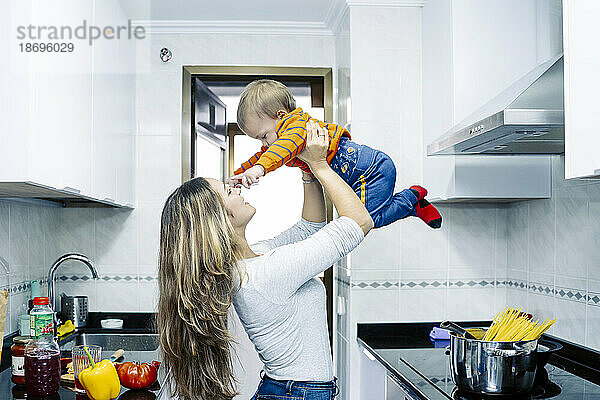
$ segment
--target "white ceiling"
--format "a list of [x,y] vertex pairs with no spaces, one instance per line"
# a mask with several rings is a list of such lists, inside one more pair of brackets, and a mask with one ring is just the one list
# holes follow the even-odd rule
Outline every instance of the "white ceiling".
[[130,20],[174,21],[264,21],[291,21],[303,23],[324,23],[335,0],[216,0],[120,0]]

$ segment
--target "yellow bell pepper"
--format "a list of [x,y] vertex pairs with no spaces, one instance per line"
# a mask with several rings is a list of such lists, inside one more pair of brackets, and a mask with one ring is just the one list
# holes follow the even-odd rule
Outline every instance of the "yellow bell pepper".
[[92,365],[79,373],[79,380],[86,391],[87,396],[92,400],[110,400],[118,397],[121,389],[120,381],[116,369],[111,361],[106,359],[94,364],[93,358],[85,346],[84,349]]

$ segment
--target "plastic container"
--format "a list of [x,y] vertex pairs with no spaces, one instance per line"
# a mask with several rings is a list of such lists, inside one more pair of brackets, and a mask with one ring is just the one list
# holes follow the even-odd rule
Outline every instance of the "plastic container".
[[26,314],[23,314],[19,316],[19,328],[20,336],[25,336],[29,337],[30,333],[30,315]]
[[103,319],[105,320],[101,320],[101,327],[104,329],[122,329],[123,327],[123,320],[121,319]]
[[24,367],[25,357],[25,349],[27,344],[32,339],[28,336],[17,336],[13,338],[13,345],[11,346],[12,360],[12,376],[11,381],[18,385],[25,385],[25,371]]
[[34,307],[31,312],[31,336],[34,338],[26,345],[25,352],[25,385],[28,396],[46,396],[56,394],[60,387],[60,374],[61,370],[60,353],[60,348],[54,338],[53,313],[49,306],[49,301],[48,297],[37,297],[33,299]]

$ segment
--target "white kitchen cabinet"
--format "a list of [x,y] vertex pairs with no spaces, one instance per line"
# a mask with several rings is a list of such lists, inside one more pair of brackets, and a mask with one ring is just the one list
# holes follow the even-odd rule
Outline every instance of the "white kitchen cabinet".
[[[422,20],[423,82],[423,129],[424,147],[463,120],[533,68],[561,52],[560,11],[560,0],[491,0],[483,2],[475,0],[429,0],[423,8]],[[513,200],[551,197],[551,169],[549,156],[491,156],[468,155],[464,156],[425,156],[423,164],[423,178],[432,199],[453,201],[472,200]]]
[[386,387],[385,400],[414,400],[415,398],[405,389],[403,385],[396,380],[396,378],[388,374],[386,380]]
[[596,0],[563,0],[564,77],[565,129],[565,178],[592,177],[600,178],[600,136],[598,132],[598,95],[600,91],[600,48],[597,41],[600,36],[600,2]]
[[385,399],[387,371],[384,366],[371,355],[365,348],[361,346],[360,367],[360,399]]
[[86,40],[74,40],[74,51],[70,53],[21,53],[14,32],[16,25],[52,25],[78,27],[84,18],[89,25],[95,22],[99,25],[127,24],[127,19],[116,0],[104,2],[85,2],[62,10],[42,2],[30,9],[27,2],[17,7],[16,1],[3,4],[1,37],[4,43],[11,43],[9,61],[0,65],[0,82],[3,88],[0,98],[3,125],[0,148],[0,197],[33,197],[63,199],[72,204],[83,201],[87,203],[102,203],[114,206],[132,206],[134,202],[134,109],[135,81],[134,74],[125,75],[126,69],[119,63],[128,63],[129,73],[134,64],[135,50],[131,46],[121,53],[117,50],[121,41],[96,40],[90,46]]
[[361,352],[360,361],[360,399],[410,400],[415,398],[411,394],[409,389],[388,372],[384,366],[367,350],[360,345]]

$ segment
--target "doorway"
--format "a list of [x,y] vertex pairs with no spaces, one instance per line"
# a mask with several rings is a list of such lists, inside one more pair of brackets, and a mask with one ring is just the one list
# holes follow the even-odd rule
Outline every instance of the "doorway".
[[[333,121],[333,85],[331,68],[294,67],[237,66],[184,66],[182,80],[182,130],[181,134],[182,166],[182,183],[196,176],[199,169],[195,162],[198,157],[199,148],[197,140],[205,140],[198,138],[194,121],[194,110],[193,97],[195,81],[197,78],[214,93],[227,93],[227,88],[238,87],[243,87],[248,83],[257,79],[273,79],[278,80],[289,86],[292,91],[307,91],[311,107],[322,109],[322,119],[329,122]],[[220,149],[213,149],[202,154],[203,159],[209,158],[221,164],[219,168],[214,168],[215,173],[222,172],[222,180],[230,174],[235,169],[236,153],[236,142],[238,146],[237,153],[241,151],[239,143],[244,139],[251,140],[243,135],[232,118],[227,118],[226,135],[225,141],[220,145]],[[331,348],[333,348],[333,269],[329,267],[322,278],[327,294],[327,305],[328,325]],[[333,206],[330,200],[326,198],[327,222],[333,218]],[[314,117],[321,118],[320,114]],[[227,114],[231,113],[228,108]],[[213,141],[212,146],[216,145]]]

